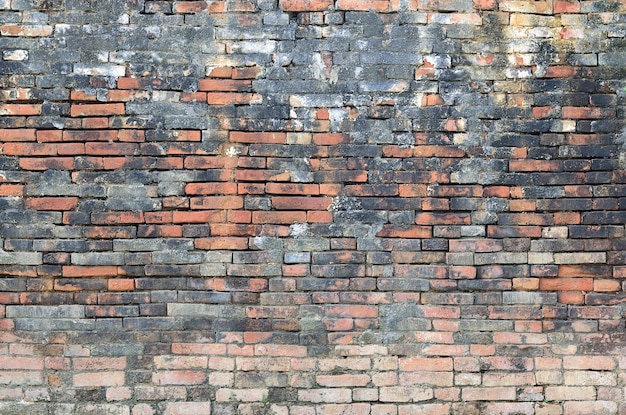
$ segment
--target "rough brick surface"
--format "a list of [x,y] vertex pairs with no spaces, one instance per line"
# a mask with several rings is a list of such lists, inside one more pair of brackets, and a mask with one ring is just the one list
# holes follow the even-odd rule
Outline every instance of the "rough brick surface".
[[500,0],[245,0],[156,1],[0,0],[0,414],[208,415],[223,414],[329,415],[626,414],[626,328],[624,320],[626,280],[626,90],[625,15],[624,1]]

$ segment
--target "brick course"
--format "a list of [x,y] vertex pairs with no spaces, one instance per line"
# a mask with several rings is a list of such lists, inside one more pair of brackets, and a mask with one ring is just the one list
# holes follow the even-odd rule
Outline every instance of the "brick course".
[[495,0],[277,0],[147,1],[0,0],[0,318],[0,414],[274,414],[283,415],[618,414],[626,412],[625,384],[626,195],[624,2]]

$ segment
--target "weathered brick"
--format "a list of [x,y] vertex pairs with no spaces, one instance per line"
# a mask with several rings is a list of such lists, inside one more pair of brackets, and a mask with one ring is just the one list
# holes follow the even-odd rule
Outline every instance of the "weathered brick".
[[110,371],[106,372],[88,372],[75,374],[73,377],[73,382],[76,387],[91,387],[114,386],[121,386],[125,384],[125,373],[122,371]]
[[545,389],[545,397],[549,400],[573,400],[577,401],[596,400],[596,392],[594,387],[590,386],[547,386]]
[[208,402],[171,402],[167,404],[165,408],[164,415],[188,415],[205,414],[210,415],[211,411],[211,403],[207,401]]

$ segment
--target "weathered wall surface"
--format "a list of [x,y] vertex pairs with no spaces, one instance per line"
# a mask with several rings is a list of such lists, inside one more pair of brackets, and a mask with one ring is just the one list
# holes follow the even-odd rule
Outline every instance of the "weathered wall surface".
[[255,0],[199,1],[90,0],[0,0],[0,304],[0,413],[37,415],[264,414],[288,415],[529,414],[625,414],[626,194],[624,107],[626,88],[626,13],[621,1],[431,0]]

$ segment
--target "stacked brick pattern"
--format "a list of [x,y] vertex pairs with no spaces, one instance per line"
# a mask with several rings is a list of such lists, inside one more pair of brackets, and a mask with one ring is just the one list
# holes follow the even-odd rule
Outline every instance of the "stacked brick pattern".
[[0,413],[38,415],[265,414],[286,415],[531,414],[535,415],[625,414],[626,194],[624,100],[626,92],[626,13],[621,1],[505,0],[232,0],[221,1],[79,0],[0,0],[0,329]]

